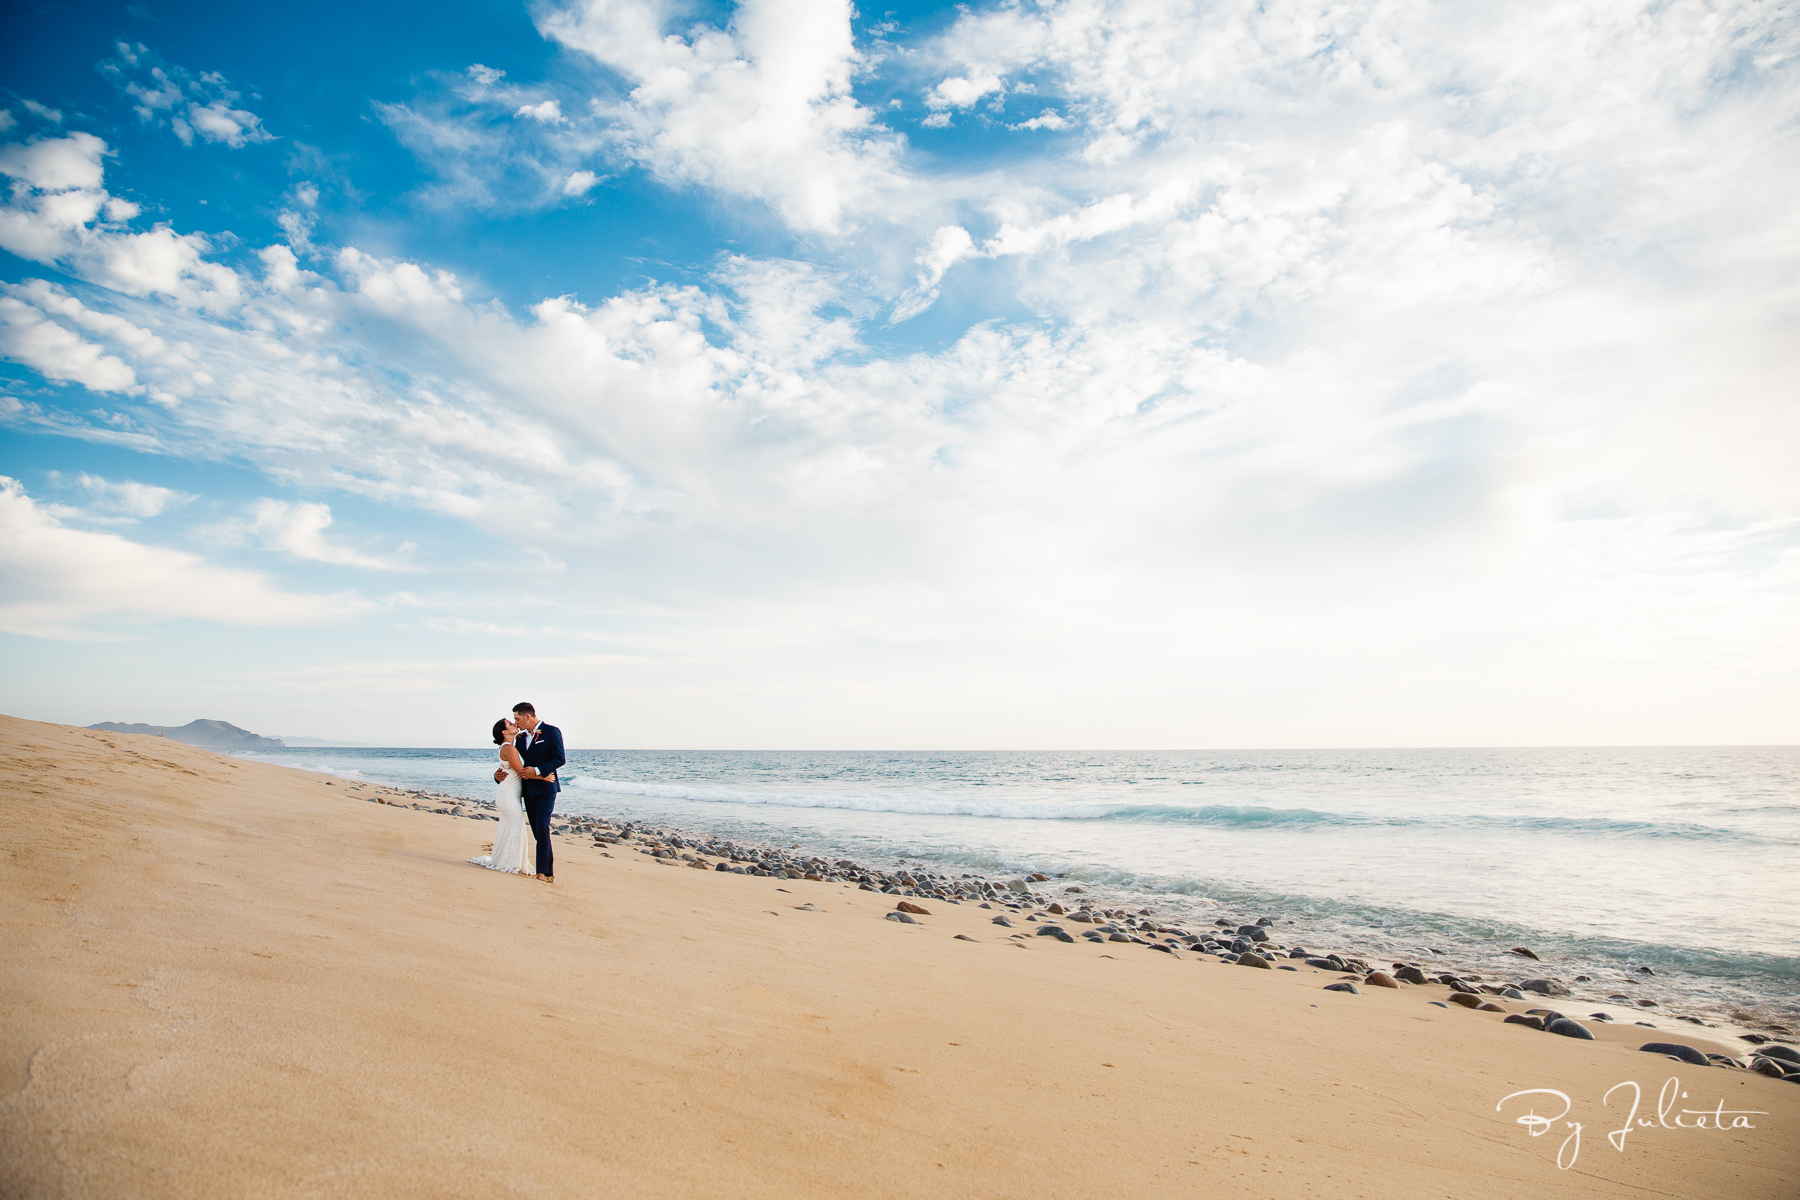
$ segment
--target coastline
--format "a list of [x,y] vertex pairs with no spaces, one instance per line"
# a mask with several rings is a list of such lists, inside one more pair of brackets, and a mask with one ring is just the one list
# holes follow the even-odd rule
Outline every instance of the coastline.
[[[992,1194],[1424,1195],[1520,1182],[1547,1196],[1613,1195],[1641,1189],[1726,1196],[1790,1196],[1800,1185],[1800,1087],[1739,1069],[1680,1065],[1634,1048],[1648,1038],[1744,1057],[1715,1030],[1594,1026],[1592,1043],[1503,1024],[1505,1016],[1557,1002],[1498,999],[1502,1013],[1449,1008],[1444,984],[1324,992],[1338,972],[1254,970],[1186,950],[1159,954],[1133,943],[1036,935],[1025,911],[917,897],[914,924],[886,919],[898,897],[853,882],[682,868],[585,835],[557,837],[558,882],[551,887],[466,866],[485,832],[440,801],[152,740],[0,717],[8,752],[4,1100],[5,1194],[580,1194],[909,1195],[945,1185]],[[1644,1128],[1622,1152],[1605,1143],[1600,1095],[1627,1078],[1653,1092],[1673,1072],[1705,1105],[1769,1113],[1755,1129]],[[1553,1137],[1531,1138],[1497,1102],[1534,1087],[1563,1091],[1594,1114],[1577,1168],[1559,1171]]]
[[[1510,976],[1518,964],[1509,949],[1531,947],[1563,979],[1591,978],[1576,991],[1597,1004],[1621,993],[1656,1015],[1686,1014],[1766,1032],[1800,1030],[1800,906],[1778,883],[1800,864],[1800,807],[1759,803],[1768,786],[1800,787],[1800,748],[1619,752],[1544,750],[1038,753],[664,752],[573,750],[558,809],[785,848],[796,843],[827,858],[1005,878],[1041,872],[1133,908],[1151,905],[1164,920],[1210,922],[1214,906],[1249,916],[1274,912],[1313,940],[1390,959],[1422,958],[1441,970]],[[480,799],[492,791],[479,750],[368,749],[353,753],[247,756],[360,779]]]

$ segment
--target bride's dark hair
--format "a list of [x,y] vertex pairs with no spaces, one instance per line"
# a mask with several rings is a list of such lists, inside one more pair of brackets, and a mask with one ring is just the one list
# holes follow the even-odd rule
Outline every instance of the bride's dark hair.
[[494,743],[501,746],[507,742],[504,733],[505,728],[509,721],[505,717],[495,723],[492,733]]

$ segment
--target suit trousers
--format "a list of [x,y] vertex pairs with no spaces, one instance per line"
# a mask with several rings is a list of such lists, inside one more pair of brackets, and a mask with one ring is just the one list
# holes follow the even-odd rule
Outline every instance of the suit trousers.
[[545,876],[554,876],[553,854],[550,838],[550,822],[554,809],[556,793],[543,796],[525,795],[524,800],[526,814],[536,845],[536,873]]

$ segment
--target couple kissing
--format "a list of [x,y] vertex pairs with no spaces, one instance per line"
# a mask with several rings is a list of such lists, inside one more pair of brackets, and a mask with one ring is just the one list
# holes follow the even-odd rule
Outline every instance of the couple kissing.
[[541,882],[553,883],[554,869],[549,827],[559,787],[555,772],[566,762],[563,738],[559,728],[540,722],[531,703],[522,702],[514,706],[511,717],[496,722],[492,730],[501,764],[493,774],[496,782],[495,805],[500,824],[490,854],[468,860],[474,864],[507,873],[532,874]]

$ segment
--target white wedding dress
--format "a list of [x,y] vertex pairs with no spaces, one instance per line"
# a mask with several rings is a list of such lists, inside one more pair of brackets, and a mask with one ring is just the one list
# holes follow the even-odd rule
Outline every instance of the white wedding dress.
[[522,783],[516,771],[501,757],[501,765],[506,771],[506,778],[495,786],[495,803],[499,824],[491,853],[467,860],[473,864],[508,873],[535,873],[535,841],[527,821],[522,798]]

